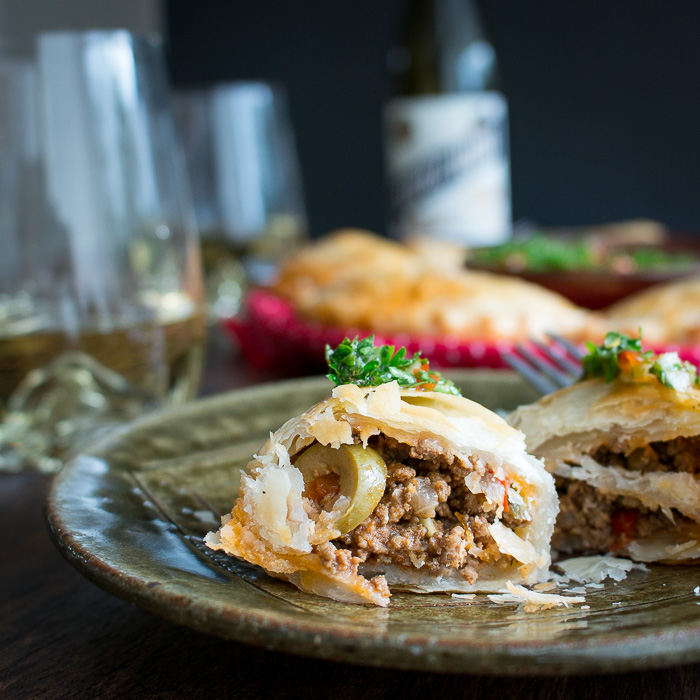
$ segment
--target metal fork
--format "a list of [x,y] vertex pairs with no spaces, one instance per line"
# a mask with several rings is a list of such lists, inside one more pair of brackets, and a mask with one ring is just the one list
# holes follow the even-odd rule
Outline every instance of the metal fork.
[[574,343],[553,333],[548,333],[549,343],[536,340],[531,340],[526,343],[520,343],[502,354],[502,359],[531,385],[543,394],[547,394],[572,384],[580,378],[582,370],[581,361],[585,353]]

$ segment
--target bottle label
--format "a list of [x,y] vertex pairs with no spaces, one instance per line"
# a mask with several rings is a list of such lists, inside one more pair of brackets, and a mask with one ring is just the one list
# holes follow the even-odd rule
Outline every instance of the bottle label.
[[510,173],[507,139],[507,105],[504,97],[496,92],[401,98],[388,102],[384,114],[385,144],[390,206],[390,234],[395,237],[428,236],[472,246],[492,245],[505,241],[511,233]]

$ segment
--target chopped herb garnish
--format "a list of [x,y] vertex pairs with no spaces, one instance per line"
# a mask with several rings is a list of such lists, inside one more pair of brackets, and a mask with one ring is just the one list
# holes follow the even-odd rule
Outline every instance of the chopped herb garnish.
[[603,343],[598,345],[589,341],[585,344],[589,354],[582,359],[583,373],[583,379],[599,377],[604,379],[608,382],[616,378],[629,364],[634,362],[633,358],[637,356],[641,360],[648,360],[654,353],[650,351],[643,352],[641,341],[641,328],[639,338],[633,338],[624,334],[613,332],[607,333]]
[[668,387],[680,391],[685,391],[699,383],[697,368],[689,362],[681,360],[676,352],[670,352],[657,355],[651,350],[643,351],[641,328],[637,339],[617,332],[609,332],[600,346],[591,342],[585,343],[589,353],[582,360],[583,372],[581,379],[602,378],[609,382],[619,377],[634,381],[644,381],[657,380]]
[[396,349],[390,345],[375,346],[373,335],[361,340],[356,337],[352,340],[346,338],[334,349],[327,345],[325,352],[326,360],[330,370],[328,377],[336,386],[344,384],[355,384],[359,386],[375,386],[395,381],[403,388],[409,388],[426,391],[432,391],[456,395],[462,395],[453,382],[442,377],[438,371],[430,370],[428,360],[422,357],[420,351],[409,357],[405,348]]
[[608,270],[623,274],[631,274],[644,271],[666,272],[690,270],[699,263],[697,256],[691,252],[674,252],[652,247],[609,248],[594,237],[563,237],[544,231],[537,230],[526,236],[514,238],[501,245],[474,249],[470,256],[471,262],[477,265],[503,269],[514,272],[532,272]]
[[681,360],[676,352],[670,352],[660,355],[654,362],[649,369],[650,374],[656,377],[660,382],[669,387],[681,391],[685,391],[694,385],[698,384],[697,368],[690,363]]

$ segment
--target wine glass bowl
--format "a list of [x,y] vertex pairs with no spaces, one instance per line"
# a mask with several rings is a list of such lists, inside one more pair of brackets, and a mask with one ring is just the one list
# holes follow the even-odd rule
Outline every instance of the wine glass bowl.
[[175,93],[176,122],[188,165],[201,238],[211,317],[213,321],[233,316],[238,312],[243,291],[248,284],[265,284],[274,276],[278,263],[307,239],[307,223],[302,181],[286,93],[281,86],[265,82],[239,81],[216,84],[206,89],[180,90]]
[[190,207],[184,168],[178,154],[161,46],[156,38],[138,37],[124,31],[41,33],[32,58],[0,57],[0,211],[0,395],[0,469],[19,469],[27,463],[49,471],[58,468],[64,453],[97,428],[131,419],[146,410],[185,402],[197,392],[202,365],[205,334],[203,293],[197,233]]

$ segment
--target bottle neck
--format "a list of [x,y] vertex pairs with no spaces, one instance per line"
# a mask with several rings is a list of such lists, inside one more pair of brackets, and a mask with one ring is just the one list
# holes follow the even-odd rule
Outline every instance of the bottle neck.
[[435,5],[436,35],[440,48],[440,83],[444,92],[473,92],[497,88],[497,62],[494,48],[484,29],[477,5],[473,0],[436,0]]
[[476,92],[499,89],[496,53],[485,31],[476,2],[472,0],[414,0],[409,5],[400,46],[393,49],[390,55],[390,68],[395,76],[395,93],[405,95]]

